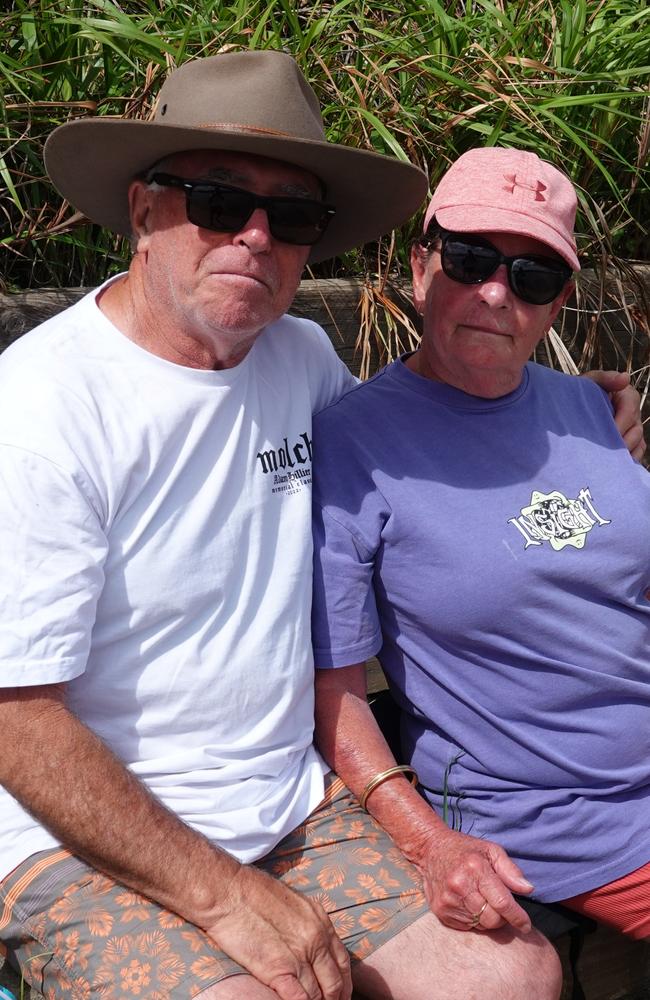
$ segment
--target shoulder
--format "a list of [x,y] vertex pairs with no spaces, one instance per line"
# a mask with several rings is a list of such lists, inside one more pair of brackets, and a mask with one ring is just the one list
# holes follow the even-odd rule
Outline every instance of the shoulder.
[[571,394],[596,394],[607,396],[592,380],[581,375],[570,374],[556,370],[535,362],[528,362],[527,367],[531,380],[544,387]]
[[93,427],[101,425],[102,390],[101,381],[104,377],[98,357],[106,348],[97,348],[101,338],[97,336],[93,319],[98,313],[93,293],[19,338],[0,356],[0,443],[34,453],[65,468],[75,465],[83,443],[91,436]]
[[608,394],[589,378],[579,375],[567,374],[530,361],[527,366],[532,387],[547,394],[555,399],[578,406],[585,404],[611,416],[612,408]]
[[24,364],[38,367],[39,360],[50,362],[60,353],[64,353],[70,350],[74,351],[76,339],[79,330],[87,327],[89,316],[96,307],[94,299],[97,291],[93,290],[79,300],[20,336],[5,349],[0,359],[0,370],[4,371],[9,365],[15,372]]
[[297,351],[299,356],[309,356],[315,354],[326,356],[336,360],[337,356],[331,342],[324,329],[314,321],[304,318],[286,314],[266,327],[259,342],[270,351],[284,353]]
[[4,417],[10,408],[16,408],[21,411],[35,407],[41,408],[61,403],[66,385],[73,386],[77,380],[76,370],[79,364],[85,364],[87,356],[86,346],[79,341],[84,339],[84,331],[87,326],[82,317],[87,315],[87,309],[81,304],[86,300],[82,300],[26,333],[8,347],[0,358],[0,412]]
[[366,381],[362,382],[355,381],[340,397],[314,415],[314,428],[331,428],[349,426],[351,420],[366,417],[379,407],[385,405],[383,401],[386,393],[390,388],[389,370],[393,366],[388,366]]
[[307,390],[312,414],[339,397],[356,382],[346,365],[338,356],[326,332],[316,322],[286,314],[277,321],[266,328],[256,343],[254,350],[255,364],[259,372],[267,381],[270,371],[276,381],[281,378],[286,391],[301,397]]

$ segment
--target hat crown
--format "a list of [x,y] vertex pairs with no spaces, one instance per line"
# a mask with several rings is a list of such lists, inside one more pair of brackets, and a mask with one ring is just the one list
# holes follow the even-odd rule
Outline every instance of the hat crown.
[[579,268],[575,250],[574,228],[577,203],[576,192],[569,178],[552,164],[529,151],[499,147],[483,147],[469,150],[451,165],[436,187],[425,217],[425,228],[434,215],[443,228],[464,232],[499,232],[526,235],[545,243],[566,259],[575,270]]
[[570,221],[572,226],[577,202],[574,189],[568,177],[551,164],[528,151],[498,147],[487,147],[469,150],[454,163],[442,178],[432,200],[441,207],[447,204],[457,204],[470,199],[474,203],[518,210],[525,209],[542,214],[550,212],[572,213]]
[[319,178],[324,198],[336,207],[336,215],[309,254],[311,263],[335,256],[358,244],[373,240],[402,222],[417,209],[427,189],[426,177],[418,167],[392,157],[326,140],[318,100],[292,57],[283,52],[246,50],[191,60],[170,74],[160,88],[154,119],[121,119],[104,116],[72,120],[54,130],[45,144],[45,162],[51,180],[65,198],[92,221],[119,233],[129,234],[131,226],[128,191],[132,182],[146,174],[152,165],[177,153],[197,151],[264,157],[285,163]]
[[292,57],[281,52],[268,50],[226,53],[187,62],[170,74],[161,87],[154,117],[155,123],[197,128],[238,130],[269,135],[282,135],[323,142],[325,135],[317,99]]

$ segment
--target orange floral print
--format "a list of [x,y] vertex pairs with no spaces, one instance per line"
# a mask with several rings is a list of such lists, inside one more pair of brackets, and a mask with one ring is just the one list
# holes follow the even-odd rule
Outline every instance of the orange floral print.
[[140,963],[137,959],[133,959],[128,965],[120,969],[120,984],[122,989],[135,996],[139,996],[142,992],[151,982],[151,965],[148,963]]
[[378,907],[367,907],[361,915],[358,923],[366,930],[376,932],[382,930],[386,926],[386,922],[391,920],[391,915],[384,910]]
[[151,957],[155,957],[169,953],[171,949],[170,942],[162,930],[159,931],[145,932],[139,935],[135,939],[135,946],[141,955]]
[[346,879],[345,871],[340,865],[328,865],[323,867],[317,876],[318,883],[322,889],[327,890],[332,889],[343,884]]
[[386,868],[380,868],[378,875],[378,878],[384,886],[390,889],[399,888],[401,884],[397,879],[391,877],[389,870]]
[[197,953],[204,949],[206,944],[207,936],[197,929],[191,929],[193,930],[181,932],[181,936],[188,944],[192,952]]
[[54,939],[54,951],[59,956],[62,963],[69,971],[77,966],[84,972],[88,967],[88,958],[93,950],[93,943],[82,944],[79,932],[74,930],[68,933],[56,932]]
[[151,904],[147,898],[134,892],[126,890],[113,897],[117,905],[124,909],[120,922],[127,923],[134,921],[145,922],[149,919]]
[[165,909],[161,909],[158,913],[157,917],[157,921],[160,926],[165,929],[174,929],[182,926],[186,923],[179,915]]
[[369,956],[375,949],[375,947],[368,937],[363,937],[350,948],[351,953],[356,960],[360,961]]
[[48,916],[55,924],[64,925],[76,924],[83,922],[92,936],[105,937],[109,935],[113,926],[114,918],[108,911],[97,908],[88,911],[86,900],[81,896],[77,896],[74,885],[71,890],[63,895],[48,911]]
[[284,858],[272,865],[272,872],[278,876],[286,875],[290,873],[293,874],[297,872],[304,872],[312,866],[312,860],[306,857],[298,858],[295,857],[291,858]]
[[216,977],[220,974],[223,968],[221,961],[215,956],[204,955],[192,964],[191,969],[192,973],[201,979],[206,980]]
[[322,892],[316,892],[314,893],[310,893],[311,898],[316,902],[320,904],[327,913],[329,913],[335,910],[337,905],[329,894]]
[[177,954],[170,954],[162,959],[159,963],[158,970],[158,978],[161,984],[169,990],[174,989],[182,980],[185,977],[187,969],[186,963]]
[[70,1000],[90,1000],[92,992],[90,983],[81,977],[77,977],[71,981],[66,996],[70,996]]
[[353,850],[351,854],[356,864],[367,866],[374,866],[378,864],[382,861],[382,854],[368,847],[360,847]]
[[372,899],[382,899],[387,898],[388,892],[384,886],[378,883],[374,877],[368,874],[360,874],[357,878],[358,883]]
[[352,934],[356,926],[355,918],[349,910],[340,910],[330,914],[330,919],[336,933],[341,940],[346,941]]

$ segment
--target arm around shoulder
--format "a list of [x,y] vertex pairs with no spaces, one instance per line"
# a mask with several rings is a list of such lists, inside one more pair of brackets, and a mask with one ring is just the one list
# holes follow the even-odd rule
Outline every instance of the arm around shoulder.
[[641,410],[641,397],[637,390],[631,385],[629,376],[626,372],[603,371],[591,371],[584,374],[609,394],[614,410],[614,419],[626,446],[634,459],[639,462],[645,454],[646,446]]

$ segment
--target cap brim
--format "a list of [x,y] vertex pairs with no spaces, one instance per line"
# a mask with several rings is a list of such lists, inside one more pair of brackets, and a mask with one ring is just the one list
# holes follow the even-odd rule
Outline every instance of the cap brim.
[[257,134],[239,130],[187,128],[155,122],[104,118],[73,121],[57,128],[48,139],[45,148],[46,169],[56,188],[78,210],[94,222],[119,234],[130,235],[127,192],[131,181],[163,157],[188,150],[225,150],[264,156],[287,162],[311,172],[324,183],[326,200],[335,206],[336,213],[324,236],[312,249],[309,259],[314,264],[376,239],[404,222],[417,211],[427,192],[427,180],[424,172],[412,164],[377,153],[329,143],[269,134]]
[[442,228],[455,232],[474,233],[504,233],[528,236],[543,243],[560,255],[574,271],[580,271],[580,266],[575,249],[561,234],[538,219],[532,218],[520,212],[514,212],[494,206],[464,204],[456,207],[435,207],[435,219]]

